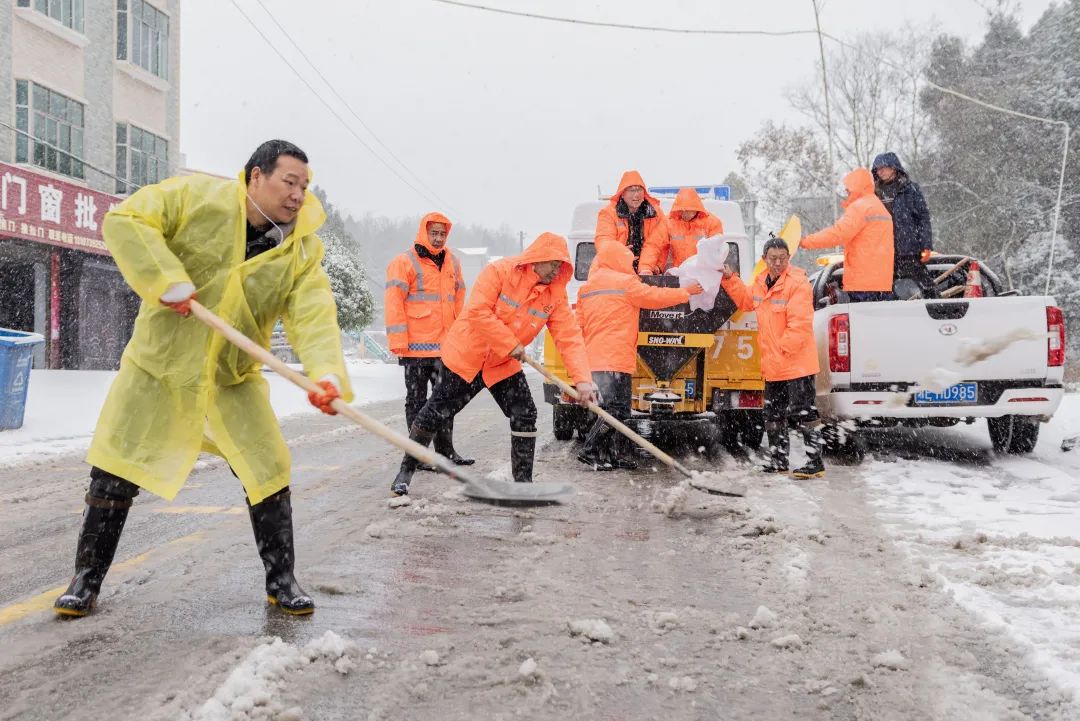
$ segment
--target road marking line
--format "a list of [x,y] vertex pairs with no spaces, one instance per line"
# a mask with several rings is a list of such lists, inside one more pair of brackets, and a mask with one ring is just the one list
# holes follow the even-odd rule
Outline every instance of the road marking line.
[[341,469],[341,465],[311,465],[303,464],[294,466],[292,470],[295,471],[336,471]]
[[[35,613],[51,610],[55,599],[67,589],[67,584],[46,591],[27,600],[9,605],[0,609],[0,627],[13,623]],[[130,559],[113,565],[110,569],[114,574],[118,572],[122,574],[133,569],[154,555],[167,548],[180,546],[194,543],[202,539],[204,533],[200,531],[195,533],[175,539],[158,548],[153,549]]]
[[176,514],[216,514],[239,515],[245,515],[246,511],[243,507],[235,506],[228,507],[222,506],[170,506],[151,509],[153,513]]

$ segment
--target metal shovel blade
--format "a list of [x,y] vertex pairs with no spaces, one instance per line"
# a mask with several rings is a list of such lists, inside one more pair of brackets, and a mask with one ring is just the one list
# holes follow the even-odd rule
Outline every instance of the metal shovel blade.
[[575,487],[569,483],[520,483],[483,478],[471,478],[464,482],[463,493],[468,497],[487,502],[498,503],[508,503],[524,505],[538,505],[563,503],[575,494]]
[[715,495],[734,497],[745,497],[747,488],[739,483],[718,478],[705,474],[694,472],[688,480],[689,485],[698,490]]

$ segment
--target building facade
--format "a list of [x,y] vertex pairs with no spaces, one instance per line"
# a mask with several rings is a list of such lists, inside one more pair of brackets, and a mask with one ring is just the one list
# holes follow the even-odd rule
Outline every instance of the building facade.
[[105,212],[135,189],[171,176],[183,164],[179,150],[179,70],[180,0],[0,0],[0,326],[41,333],[48,340],[35,359],[35,367],[94,369],[115,369],[132,328],[139,301],[125,284],[102,241],[101,226]]

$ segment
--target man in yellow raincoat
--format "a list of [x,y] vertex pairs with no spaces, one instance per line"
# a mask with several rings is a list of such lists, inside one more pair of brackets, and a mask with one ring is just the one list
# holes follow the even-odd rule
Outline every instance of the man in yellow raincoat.
[[257,546],[265,566],[267,600],[294,614],[312,613],[315,605],[293,577],[294,552],[290,492],[290,456],[269,400],[269,392],[258,363],[193,318],[187,318],[194,297],[265,348],[279,317],[307,372],[324,390],[308,397],[323,412],[333,413],[330,403],[339,396],[350,402],[352,395],[344,365],[334,299],[322,264],[323,245],[315,233],[326,218],[319,201],[306,190],[310,177],[306,154],[292,143],[274,139],[259,146],[236,181],[197,175],[174,178],[140,189],[104,218],[104,239],[126,281],[143,299],[133,334],[103,408],[87,458],[92,468],[72,582],[53,607],[60,615],[83,616],[92,609],[114,555],[132,500],[142,488],[170,500],[178,494],[202,449],[224,457],[245,488]]

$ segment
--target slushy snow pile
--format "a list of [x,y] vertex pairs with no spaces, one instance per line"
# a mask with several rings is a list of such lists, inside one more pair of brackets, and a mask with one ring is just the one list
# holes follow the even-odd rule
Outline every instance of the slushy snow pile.
[[567,621],[571,636],[582,636],[590,640],[602,643],[610,643],[614,638],[614,633],[610,626],[603,619],[585,619],[581,620]]
[[302,710],[296,707],[286,707],[279,698],[289,677],[308,666],[323,664],[341,674],[347,674],[356,667],[353,659],[358,651],[355,643],[343,639],[332,631],[327,631],[320,637],[299,648],[276,637],[252,650],[219,687],[211,698],[195,711],[182,717],[183,721],[300,721],[303,717]]

